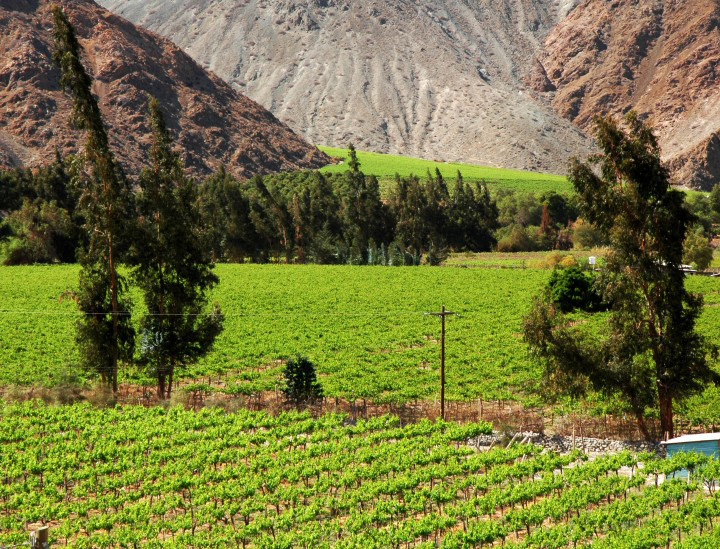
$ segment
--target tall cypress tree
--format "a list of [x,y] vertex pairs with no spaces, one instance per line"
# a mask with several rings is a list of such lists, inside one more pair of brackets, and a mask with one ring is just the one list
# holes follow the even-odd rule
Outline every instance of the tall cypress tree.
[[170,397],[175,370],[192,362],[205,355],[211,348],[223,325],[223,317],[218,304],[214,304],[210,312],[206,311],[207,291],[217,284],[218,278],[212,271],[211,257],[203,239],[203,218],[199,209],[197,185],[192,179],[185,177],[179,157],[171,148],[171,141],[161,112],[156,101],[151,99],[149,106],[153,135],[151,154],[152,166],[141,173],[137,206],[139,215],[138,232],[133,248],[134,269],[132,278],[143,291],[148,313],[141,321],[141,358],[158,380],[158,398]]
[[645,423],[646,410],[653,407],[659,414],[662,434],[673,436],[673,405],[701,391],[710,383],[720,384],[720,376],[712,367],[711,357],[717,352],[716,347],[696,330],[696,322],[702,311],[702,297],[690,293],[685,287],[684,273],[680,270],[686,233],[695,220],[685,207],[683,192],[671,189],[668,171],[661,161],[657,141],[651,130],[631,111],[626,117],[626,130],[610,118],[595,118],[596,136],[601,154],[591,157],[589,163],[571,162],[569,178],[578,194],[582,216],[596,227],[611,243],[595,287],[610,306],[605,325],[600,334],[571,326],[546,295],[536,299],[525,320],[524,335],[532,351],[543,362],[545,383],[570,394],[583,395],[591,388],[607,395],[621,397],[636,416],[640,430],[648,439],[652,435]]
[[449,217],[450,201],[448,190],[440,172],[436,168],[436,175],[434,179],[429,171],[425,187],[426,203],[425,209],[420,213],[425,219],[427,230],[427,240],[428,262],[432,265],[438,265],[447,258],[449,252],[448,245],[448,235],[450,231],[450,221]]
[[395,190],[390,199],[391,206],[396,223],[395,231],[396,237],[396,243],[400,245],[413,256],[413,263],[419,263],[421,257],[428,250],[429,232],[429,226],[426,214],[428,210],[428,198],[423,187],[417,177],[413,176],[407,179],[397,178]]
[[103,379],[111,383],[113,391],[117,392],[118,360],[132,356],[133,332],[130,322],[129,302],[121,296],[124,285],[116,270],[118,230],[127,219],[131,196],[129,186],[111,152],[107,133],[97,101],[91,91],[92,80],[85,70],[80,59],[82,50],[72,26],[63,10],[57,5],[52,8],[55,44],[54,59],[61,69],[60,85],[73,99],[71,123],[85,132],[83,167],[77,170],[75,181],[79,191],[79,207],[85,220],[89,240],[87,249],[81,256],[82,270],[80,276],[79,306],[85,317],[79,322],[77,337],[84,363],[99,371]]

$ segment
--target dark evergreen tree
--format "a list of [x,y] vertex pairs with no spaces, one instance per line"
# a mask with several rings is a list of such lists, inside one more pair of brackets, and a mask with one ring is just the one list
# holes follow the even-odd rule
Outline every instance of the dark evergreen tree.
[[413,263],[418,262],[427,249],[429,229],[426,214],[428,207],[427,196],[417,177],[413,176],[407,179],[397,179],[394,192],[390,199],[391,206],[396,223],[395,233],[397,245],[413,257]]
[[354,145],[350,142],[348,149],[349,149],[348,154],[348,163],[349,171],[356,173],[360,173],[360,163],[357,157],[357,154]]
[[247,258],[258,263],[267,262],[268,252],[256,230],[251,217],[252,205],[247,189],[227,172],[223,166],[201,185],[199,202],[205,228],[205,239],[210,250],[213,261],[223,261],[242,262]]
[[496,243],[494,235],[495,230],[500,226],[498,221],[499,213],[496,203],[491,197],[486,184],[482,183],[475,183],[471,198],[474,202],[474,206],[471,210],[471,220],[469,225],[465,232],[466,236],[465,244],[469,250],[477,252],[490,251]]
[[496,243],[494,232],[498,227],[498,209],[484,184],[476,183],[474,187],[470,184],[466,185],[460,175],[456,183],[449,209],[449,244],[455,251],[470,251],[475,252],[490,251]]
[[223,327],[223,316],[217,302],[207,311],[207,293],[219,280],[213,272],[210,254],[203,241],[203,219],[197,205],[198,194],[196,182],[184,175],[179,156],[172,151],[170,137],[157,102],[153,99],[148,103],[154,140],[150,152],[152,166],[142,171],[139,181],[140,191],[136,201],[139,219],[136,237],[133,248],[133,279],[143,292],[148,313],[141,319],[141,358],[158,380],[158,397],[162,399],[170,396],[175,371],[197,360],[209,351]]
[[283,372],[285,383],[283,391],[287,402],[297,406],[301,406],[315,403],[323,398],[323,389],[317,378],[314,364],[306,358],[298,355],[297,357],[289,360]]
[[313,182],[310,189],[310,199],[309,224],[312,230],[308,250],[308,258],[317,263],[334,263],[338,261],[338,250],[342,242],[342,222],[340,216],[340,201],[335,194],[329,181],[323,174],[316,172],[313,177]]
[[228,253],[229,214],[227,210],[229,189],[232,184],[232,178],[223,165],[217,172],[200,184],[198,204],[204,221],[204,237],[213,261],[218,262],[227,259]]
[[[391,241],[388,213],[386,208],[382,202],[377,178],[373,176],[367,177],[359,169],[359,164],[356,159],[352,163],[353,168],[344,174],[340,188],[344,243],[348,254],[348,262],[355,264],[367,264],[368,260],[369,250],[380,242],[387,242]],[[351,158],[354,158],[354,149],[351,149]]]
[[33,173],[28,169],[13,169],[11,170],[0,170],[0,216],[18,209],[22,204],[24,197],[35,198],[26,191],[33,186]]
[[437,169],[435,179],[429,172],[425,188],[425,208],[420,213],[425,219],[428,240],[426,244],[428,262],[432,265],[438,265],[446,259],[449,253],[449,244],[448,237],[451,233],[450,226],[450,199],[447,187],[440,173]]
[[[72,123],[85,133],[84,153],[75,175],[78,192],[78,206],[84,218],[88,241],[87,249],[81,256],[82,269],[78,302],[86,318],[80,321],[78,337],[111,335],[109,340],[79,341],[86,365],[98,369],[103,377],[112,383],[113,392],[117,392],[118,362],[132,343],[129,309],[121,310],[121,291],[124,286],[117,272],[118,248],[122,228],[130,218],[131,197],[128,183],[110,151],[108,138],[97,101],[91,91],[91,80],[80,60],[82,50],[67,16],[59,6],[53,6],[55,45],[54,58],[61,70],[61,86],[72,98]],[[109,323],[111,330],[100,324]]]

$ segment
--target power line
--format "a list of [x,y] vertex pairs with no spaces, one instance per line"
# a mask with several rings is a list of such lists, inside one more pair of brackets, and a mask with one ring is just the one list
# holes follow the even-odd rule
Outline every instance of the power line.
[[[428,314],[423,311],[395,311],[373,312],[319,312],[315,313],[301,312],[280,312],[262,311],[245,313],[233,312],[222,312],[223,316],[242,317],[250,317],[265,316],[272,317],[327,316],[350,317],[371,317],[384,316],[388,317],[399,316],[419,316]],[[103,316],[112,315],[112,312],[100,313],[85,313],[78,311],[24,310],[0,310],[0,315],[27,315],[50,316]],[[184,317],[192,317],[211,316],[216,313],[207,312],[205,313],[135,313],[136,316],[169,317],[179,316]],[[122,311],[117,316],[130,316],[134,313]],[[463,312],[463,315],[476,314],[472,311]]]

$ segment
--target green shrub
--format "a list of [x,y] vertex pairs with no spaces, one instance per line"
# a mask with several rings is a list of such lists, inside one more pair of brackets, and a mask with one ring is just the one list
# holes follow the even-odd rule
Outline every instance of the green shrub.
[[591,273],[584,271],[578,265],[566,268],[556,268],[551,275],[547,288],[553,302],[564,312],[569,312],[577,309],[590,312],[598,311],[604,308],[602,298],[595,290],[593,286],[593,277]]
[[689,232],[684,243],[683,258],[684,263],[692,265],[696,270],[703,270],[709,267],[712,261],[713,255],[713,250],[708,241],[703,235],[696,232]]
[[573,227],[571,239],[576,249],[589,249],[607,244],[607,240],[600,230],[591,224],[580,218],[574,223]]
[[536,248],[536,244],[528,234],[527,230],[523,227],[519,225],[515,225],[509,235],[499,240],[496,249],[499,252],[511,252],[534,251]]

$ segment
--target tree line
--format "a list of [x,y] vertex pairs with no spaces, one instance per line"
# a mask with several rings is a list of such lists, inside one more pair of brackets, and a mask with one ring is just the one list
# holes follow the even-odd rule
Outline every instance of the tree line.
[[330,176],[316,171],[254,177],[246,182],[239,182],[222,170],[201,185],[201,207],[208,224],[213,255],[217,260],[265,262],[273,259],[299,263],[378,265],[418,265],[423,257],[431,264],[438,264],[452,250],[489,251],[495,244],[493,232],[497,225],[497,209],[484,184],[465,184],[460,176],[451,193],[439,171],[422,181],[418,177],[398,178],[388,200],[381,199],[378,178],[361,173],[354,150],[351,146],[348,172]]
[[[536,193],[499,189],[490,194],[487,184],[464,181],[461,174],[448,183],[438,172],[420,177],[397,178],[383,197],[376,177],[363,174],[352,150],[349,170],[341,175],[310,171],[258,176],[241,182],[222,168],[206,180],[195,182],[204,238],[215,262],[276,262],[393,265],[437,264],[450,252],[498,251],[507,252],[583,249],[607,246],[610,240],[581,215],[577,194],[567,195],[555,192]],[[4,264],[71,263],[78,261],[78,252],[86,243],[81,228],[85,220],[78,204],[78,191],[73,174],[77,158],[56,156],[53,163],[40,168],[0,171],[0,242],[6,241]],[[713,255],[708,243],[720,223],[720,184],[707,195],[699,193],[686,196],[686,206],[696,219],[686,238],[684,262],[702,268],[708,267]]]
[[[452,251],[489,252],[497,243],[494,233],[498,226],[498,209],[485,184],[464,182],[460,174],[450,190],[440,173],[428,174],[422,181],[419,177],[397,178],[388,198],[382,199],[378,178],[361,173],[355,152],[351,147],[349,169],[343,174],[326,174],[310,171],[254,177],[246,181],[239,181],[222,168],[205,181],[192,183],[197,188],[192,197],[201,218],[202,238],[215,262],[270,262],[373,265],[417,265],[423,260],[430,264],[439,264]],[[81,228],[86,220],[74,167],[77,158],[62,159],[58,156],[53,164],[36,170],[13,170],[0,173],[0,209],[9,212],[4,224],[6,236],[15,238],[5,263],[14,264],[73,262],[79,260],[79,251],[89,243]],[[124,220],[142,218],[131,199],[122,215]],[[121,174],[117,177],[126,182],[130,199],[135,194],[129,189],[142,187]],[[166,131],[167,149],[173,150]]]

